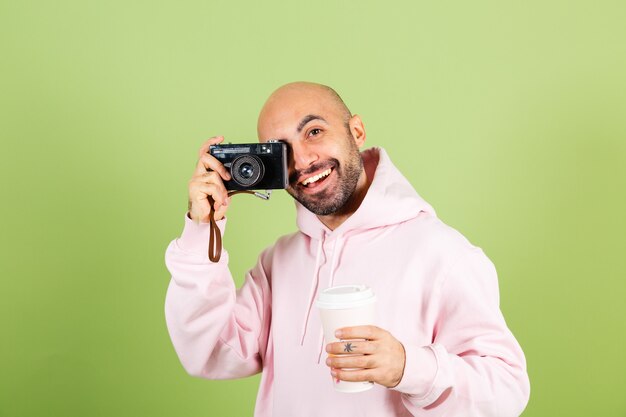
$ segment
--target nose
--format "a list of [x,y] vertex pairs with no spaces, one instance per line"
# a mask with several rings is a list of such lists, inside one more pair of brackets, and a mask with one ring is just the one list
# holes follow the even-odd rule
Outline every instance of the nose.
[[297,171],[303,170],[307,168],[320,159],[316,151],[310,146],[306,144],[298,142],[291,143],[291,157],[293,168]]

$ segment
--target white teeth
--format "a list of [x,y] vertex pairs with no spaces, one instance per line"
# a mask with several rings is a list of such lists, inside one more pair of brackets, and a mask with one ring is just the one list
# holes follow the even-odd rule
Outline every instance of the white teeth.
[[331,169],[327,169],[327,170],[320,173],[314,176],[308,178],[302,182],[303,185],[307,185],[311,183],[315,182],[322,178],[327,176],[331,173]]

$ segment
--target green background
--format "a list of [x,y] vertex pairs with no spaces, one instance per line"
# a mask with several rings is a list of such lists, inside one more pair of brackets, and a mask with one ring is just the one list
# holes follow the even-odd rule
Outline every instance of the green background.
[[[436,208],[440,217],[486,251],[499,271],[502,310],[527,357],[532,393],[524,416],[626,416],[626,285],[624,281],[626,221],[626,4],[622,1],[444,1],[360,2],[114,1],[0,1],[1,260],[0,265],[0,416],[251,416],[259,377],[235,381],[207,381],[189,377],[180,365],[165,329],[163,306],[169,274],[164,265],[164,250],[182,229],[187,190],[199,146],[210,136],[221,134],[233,142],[256,140],[256,117],[267,95],[281,84],[299,79],[333,85],[366,124],[369,145],[384,146],[421,195]],[[225,240],[239,284],[261,249],[295,228],[294,204],[284,192],[276,192],[269,203],[244,196],[235,197]]]

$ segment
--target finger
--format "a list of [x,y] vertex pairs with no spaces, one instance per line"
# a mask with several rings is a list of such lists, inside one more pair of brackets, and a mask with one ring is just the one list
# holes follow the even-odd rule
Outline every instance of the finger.
[[218,172],[214,171],[205,171],[199,174],[195,174],[190,181],[196,181],[209,184],[222,184],[223,186],[223,181],[221,176]]
[[358,340],[345,340],[340,342],[336,342],[330,343],[326,346],[326,352],[333,354],[347,354],[351,353],[360,354],[371,354],[377,352],[377,344],[360,339]]
[[225,206],[221,206],[217,209],[211,207],[209,200],[208,199],[203,201],[199,201],[192,205],[189,211],[190,218],[196,222],[209,223],[211,218],[210,214],[213,209],[213,220],[219,220],[225,217],[225,213],[229,207]]
[[200,175],[208,171],[213,171],[218,172],[223,180],[230,180],[231,178],[229,171],[224,166],[220,161],[208,153],[203,153],[205,154],[200,155],[194,174],[196,175]]
[[224,138],[223,136],[214,136],[209,139],[201,146],[199,150],[198,155],[199,156],[208,152],[209,150],[210,146],[218,144],[222,142],[223,142]]
[[360,326],[347,327],[339,329],[335,332],[335,336],[339,339],[358,339],[377,340],[383,338],[387,332],[379,327],[370,325]]
[[376,376],[376,372],[369,369],[353,370],[331,369],[331,375],[335,378],[340,380],[354,382],[377,381]]
[[326,365],[332,368],[338,368],[342,369],[349,368],[362,368],[369,369],[377,367],[376,355],[331,355],[326,359]]
[[218,173],[214,172],[209,173],[209,175],[195,176],[189,181],[189,185],[190,197],[194,197],[192,194],[199,192],[201,186],[211,186],[208,188],[205,187],[201,190],[217,190],[212,194],[207,194],[207,195],[221,200],[225,200],[228,196],[227,191]]
[[228,208],[229,207],[225,205],[222,205],[215,211],[214,216],[214,220],[218,221],[225,217],[225,213],[227,212]]
[[228,197],[225,187],[219,184],[208,184],[200,182],[192,182],[190,185],[190,200],[192,205],[196,202],[204,201],[210,196],[215,201],[216,205],[214,206],[216,210],[223,205],[227,205]]

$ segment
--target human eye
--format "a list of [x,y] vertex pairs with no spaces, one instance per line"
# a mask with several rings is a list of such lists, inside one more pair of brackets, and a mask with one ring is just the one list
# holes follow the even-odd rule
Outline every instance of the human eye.
[[309,129],[307,136],[308,137],[314,137],[319,135],[322,133],[322,129],[318,128],[314,128],[310,130]]

